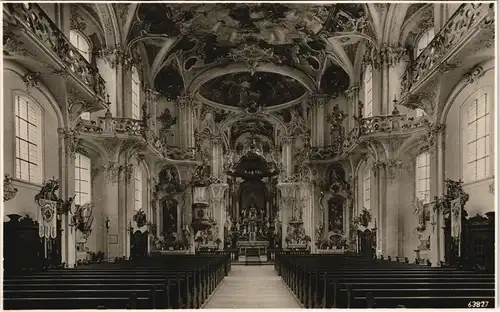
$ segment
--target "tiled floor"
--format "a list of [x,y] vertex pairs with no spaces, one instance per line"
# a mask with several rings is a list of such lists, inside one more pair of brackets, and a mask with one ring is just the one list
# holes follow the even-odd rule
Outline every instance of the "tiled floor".
[[277,276],[272,265],[254,266],[241,266],[233,265],[230,274],[226,277],[217,290],[209,300],[204,308],[209,309],[240,308],[300,308],[300,306],[292,294],[287,288],[279,276]]

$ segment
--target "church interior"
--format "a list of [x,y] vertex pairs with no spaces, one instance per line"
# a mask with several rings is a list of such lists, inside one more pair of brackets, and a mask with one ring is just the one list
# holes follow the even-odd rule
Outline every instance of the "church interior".
[[484,2],[353,3],[340,3],[34,3],[3,3],[3,165],[4,309],[281,308],[493,308],[495,304],[495,4]]

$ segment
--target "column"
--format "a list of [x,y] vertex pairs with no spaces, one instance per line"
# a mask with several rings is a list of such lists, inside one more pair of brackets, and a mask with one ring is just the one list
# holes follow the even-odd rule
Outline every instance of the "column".
[[223,145],[222,136],[212,136],[211,138],[212,152],[212,175],[216,177],[220,177],[223,173],[223,167],[222,163],[224,158],[223,153]]
[[282,160],[283,165],[284,163],[284,168],[286,175],[287,176],[291,176],[293,173],[293,165],[292,161],[293,153],[293,137],[283,137],[282,140],[283,147]]
[[376,183],[371,182],[370,189],[370,194],[371,206],[377,208],[374,213],[372,207],[372,221],[374,224],[376,219],[377,223],[376,238],[377,243],[376,250],[377,256],[385,254],[386,250],[385,216],[384,207],[385,200],[384,200],[386,191],[385,182],[385,174],[383,168],[383,163],[379,161],[373,164],[372,171],[372,177],[374,177],[374,182]]
[[218,248],[222,249],[224,245],[224,225],[227,217],[226,214],[224,195],[227,188],[228,188],[228,184],[213,184],[209,186],[210,190],[211,208],[212,214],[217,221],[218,227],[218,231],[217,235],[221,242]]
[[402,162],[398,162],[393,160],[390,160],[385,163],[385,183],[382,184],[386,187],[385,203],[382,203],[381,207],[386,207],[382,210],[385,215],[384,221],[386,248],[386,255],[394,258],[399,255],[399,215],[404,212],[399,211],[400,205],[400,195],[401,193],[399,187],[401,184],[401,178]]
[[344,93],[347,100],[348,113],[348,124],[347,126],[348,128],[346,132],[347,133],[352,129],[354,128],[355,124],[354,117],[357,116],[358,110],[359,95],[359,91],[360,89],[358,85],[354,85],[345,91]]
[[[445,178],[445,135],[444,130],[436,134],[436,152],[433,156],[431,152],[431,199],[436,196],[440,197],[444,194],[445,190],[444,182]],[[434,212],[432,210],[431,223],[434,216],[434,223],[435,221],[434,230],[431,236],[431,245],[430,260],[433,266],[438,266],[440,261],[445,261],[445,245],[444,228],[445,223],[443,214],[438,211]],[[435,170],[432,169],[434,165]]]
[[326,107],[330,98],[328,95],[318,94],[314,94],[309,96],[308,103],[311,109],[311,114],[310,112],[311,120],[310,118],[311,126],[311,146],[315,147],[324,146],[325,144],[325,127]]
[[155,135],[158,135],[159,130],[156,124],[157,122],[157,101],[159,97],[159,92],[149,88],[147,88],[145,92],[145,106],[143,112],[144,114],[144,112],[149,115],[148,123],[147,126],[153,131]]
[[296,183],[281,183],[277,185],[281,192],[280,207],[282,227],[282,246],[284,247],[286,246],[285,239],[287,235],[287,230],[288,222],[293,215],[293,211],[294,207],[297,203],[295,202],[297,201],[295,197],[296,191],[299,187]]
[[301,206],[300,209],[302,209],[303,219],[305,232],[311,239],[311,247],[315,246],[314,241],[315,231],[314,212],[313,208],[314,206],[313,202],[314,200],[313,193],[314,186],[310,183],[302,183],[300,186],[300,195],[299,202]]
[[178,108],[179,126],[180,146],[188,148],[194,148],[195,144],[194,135],[194,123],[193,108],[197,103],[193,96],[182,96],[177,98],[176,105]]
[[393,99],[402,97],[400,93],[401,78],[406,68],[405,63],[405,59],[407,56],[407,49],[399,45],[394,46],[390,45],[383,45],[380,49],[381,66],[380,69],[382,77],[381,98],[382,102],[380,107],[382,108],[381,114],[386,115],[390,115],[394,109]]
[[[59,138],[59,143],[60,149],[59,153],[60,157],[60,178],[59,197],[65,201],[72,197],[75,192],[75,186],[74,182],[75,178],[74,162],[75,158],[75,151],[71,141],[74,135],[68,128],[58,128]],[[69,213],[61,216],[61,226],[62,230],[61,237],[61,261],[67,264],[69,268],[74,268],[76,264],[76,229],[70,225],[71,223],[71,214]]]
[[102,236],[105,256],[109,259],[113,259],[116,257],[122,257],[123,246],[125,243],[123,234],[124,226],[120,220],[119,206],[120,202],[119,200],[120,194],[118,182],[119,176],[119,166],[117,162],[110,161],[100,165],[96,165],[93,169],[93,181],[95,185],[101,185],[98,188],[94,187],[94,189],[98,189],[100,192],[99,200],[96,204],[103,208],[103,220],[96,220],[97,222],[101,221],[107,233]]

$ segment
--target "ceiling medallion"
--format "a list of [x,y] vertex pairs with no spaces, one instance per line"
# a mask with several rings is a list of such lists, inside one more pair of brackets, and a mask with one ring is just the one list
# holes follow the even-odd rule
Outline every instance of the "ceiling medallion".
[[246,63],[249,70],[252,75],[256,72],[258,66],[262,63],[267,63],[282,64],[281,60],[276,56],[275,56],[272,48],[265,49],[254,46],[255,45],[244,44],[240,50],[236,48],[231,50],[228,55],[228,59],[237,62],[241,62]]

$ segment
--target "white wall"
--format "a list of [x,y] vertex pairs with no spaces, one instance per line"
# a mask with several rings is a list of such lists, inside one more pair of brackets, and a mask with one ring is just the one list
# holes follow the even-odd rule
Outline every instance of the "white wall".
[[460,134],[464,133],[463,120],[467,102],[476,96],[478,92],[487,92],[489,99],[488,107],[490,114],[490,174],[487,178],[471,183],[464,183],[464,189],[469,195],[469,200],[466,205],[466,209],[470,216],[474,216],[478,213],[486,213],[495,209],[494,194],[489,192],[489,185],[494,183],[494,161],[495,149],[494,126],[495,122],[494,115],[495,110],[494,97],[494,70],[489,70],[484,76],[471,84],[467,84],[459,93],[455,98],[451,107],[446,117],[445,160],[445,177],[453,180],[464,179],[465,170],[463,170],[467,155],[465,138]]
[[[43,87],[38,88],[34,87],[27,90],[22,78],[23,73],[13,66],[11,70],[8,64],[4,62],[3,101],[3,119],[4,123],[3,134],[4,158],[4,174],[8,174],[15,178],[15,128],[14,95],[18,94],[26,96],[35,102],[38,103],[42,110],[42,146],[41,151],[43,151],[42,160],[42,182],[53,177],[59,177],[59,149],[57,128],[59,123],[56,111],[54,107],[57,103],[51,103],[46,95],[49,92]],[[11,214],[19,214],[24,215],[28,215],[36,220],[38,208],[33,198],[39,191],[42,185],[29,182],[16,180],[13,183],[18,190],[16,197],[10,201],[4,202],[4,216]]]

